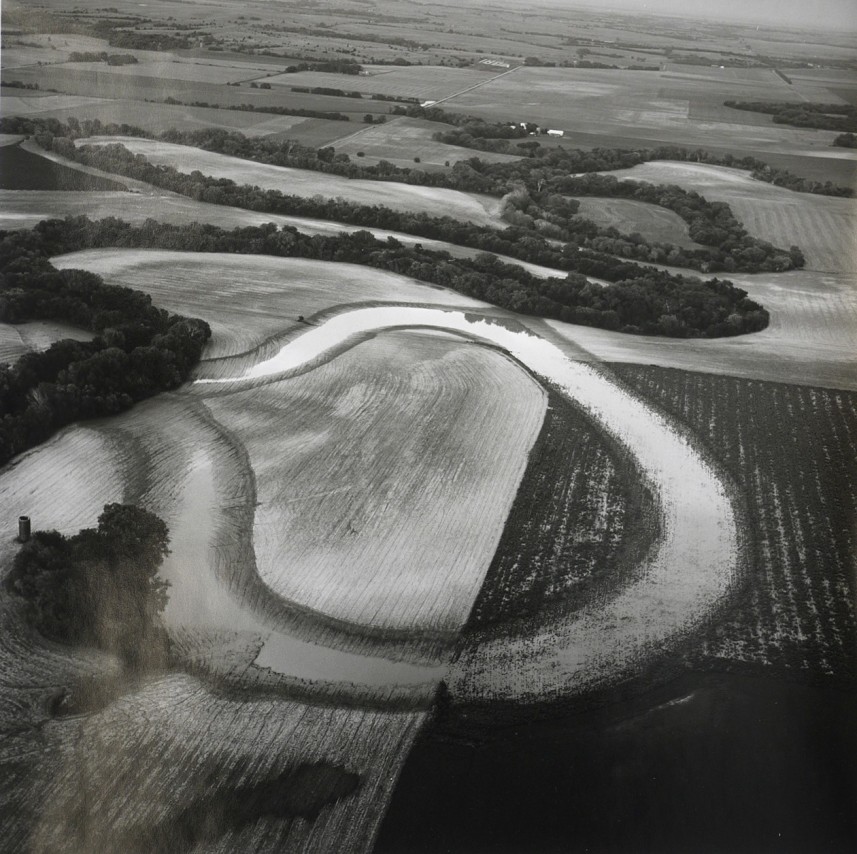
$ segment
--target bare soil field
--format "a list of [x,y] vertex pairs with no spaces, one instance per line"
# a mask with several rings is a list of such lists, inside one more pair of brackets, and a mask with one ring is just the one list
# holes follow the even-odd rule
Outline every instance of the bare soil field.
[[213,336],[204,355],[210,360],[248,352],[272,336],[301,327],[296,320],[299,315],[309,317],[338,305],[379,301],[409,302],[480,308],[484,304],[445,289],[420,283],[413,279],[362,266],[277,257],[147,250],[84,250],[52,259],[56,268],[83,268],[102,275],[108,282],[130,286],[151,294],[156,304],[169,310],[198,316],[212,324]]
[[441,167],[477,156],[484,162],[510,162],[521,158],[514,155],[486,152],[476,152],[472,149],[446,144],[432,140],[433,133],[448,126],[402,116],[394,118],[381,125],[370,125],[332,142],[337,152],[346,153],[354,159],[360,151],[366,156],[358,162],[367,164],[376,163],[382,159],[403,167],[412,165],[418,157],[422,168],[429,166]]
[[727,202],[751,234],[781,247],[797,245],[805,252],[808,270],[833,273],[857,270],[857,203],[854,199],[838,198],[795,192],[752,179],[747,171],[703,164],[656,161],[628,169],[611,172],[616,178],[679,185],[685,189],[699,192],[710,200]]
[[67,534],[76,533],[80,528],[94,526],[105,503],[122,500],[123,490],[119,469],[121,451],[90,426],[74,426],[65,429],[47,442],[20,456],[3,468],[0,474],[0,502],[6,510],[3,517],[0,540],[0,562],[3,566],[17,550],[17,516],[30,515],[34,530],[56,530]]
[[603,227],[613,227],[625,234],[639,233],[649,241],[668,243],[685,248],[700,248],[698,244],[689,237],[687,223],[674,212],[658,206],[634,200],[590,197],[580,197],[579,215],[594,222]]
[[465,341],[414,332],[381,334],[301,376],[207,400],[215,418],[246,445],[255,475],[258,503],[253,532],[259,574],[265,584],[285,599],[358,627],[452,637],[465,621],[489,565],[545,410],[545,395],[524,370],[500,354]]
[[102,145],[120,143],[136,154],[142,154],[153,164],[171,166],[183,172],[198,171],[217,178],[228,178],[240,184],[256,185],[264,189],[277,189],[284,193],[309,197],[317,195],[342,198],[360,204],[379,204],[398,210],[423,212],[436,216],[445,215],[484,225],[498,225],[501,201],[488,196],[393,182],[343,178],[333,175],[299,169],[271,166],[189,147],[151,140],[122,137],[93,137],[77,143]]

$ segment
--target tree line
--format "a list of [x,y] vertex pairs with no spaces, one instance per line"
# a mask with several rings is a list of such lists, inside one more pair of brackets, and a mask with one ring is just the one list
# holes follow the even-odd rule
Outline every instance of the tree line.
[[857,131],[857,107],[849,104],[831,104],[812,102],[799,102],[767,101],[755,102],[728,100],[723,104],[733,109],[756,112],[771,115],[774,123],[790,125],[796,127],[851,132]]
[[[568,185],[569,178],[554,179],[534,193],[520,187],[504,197],[504,218],[512,227],[501,232],[509,255],[554,266],[557,254],[549,241],[560,240],[579,250],[584,249],[639,261],[689,267],[705,272],[730,271],[781,271],[803,266],[804,259],[797,246],[785,251],[749,236],[725,204],[708,202],[703,197],[677,188],[618,181],[589,175],[586,179],[607,194],[640,198],[666,204],[688,221],[693,236],[719,245],[690,249],[647,241],[637,234],[626,236],[614,228],[600,226],[577,215],[578,203],[563,193],[577,186],[583,193],[588,184]],[[358,205],[342,200],[308,199],[204,176],[197,172],[188,175],[168,167],[151,165],[140,155],[134,156],[121,145],[77,147],[68,139],[54,137],[44,141],[64,156],[90,166],[140,180],[203,201],[271,213],[317,217],[364,226],[382,227],[496,252],[497,230],[461,223],[456,220],[395,211],[379,206]],[[310,152],[306,161],[299,152],[268,158],[278,165],[313,162],[332,166],[343,156],[328,148]],[[246,150],[241,146],[233,149],[227,136],[214,146],[227,154]],[[167,132],[163,139],[187,139],[185,134]],[[452,173],[473,169],[467,163],[454,166]],[[568,270],[568,257],[559,266]]]
[[[573,161],[560,149],[553,149],[540,159],[490,165],[475,158],[455,164],[451,171],[442,173],[399,168],[385,161],[368,167],[352,163],[349,156],[330,147],[315,149],[292,142],[271,141],[214,128],[194,131],[167,130],[156,138],[271,165],[315,170],[351,178],[389,180],[504,196],[504,219],[534,235],[641,261],[682,266],[705,272],[751,272],[782,271],[804,266],[799,248],[781,249],[749,235],[725,203],[711,203],[702,196],[671,186],[639,184],[595,175],[576,181],[568,176],[572,172],[594,172],[596,168],[619,169],[639,161],[638,153],[618,150],[575,151]],[[645,240],[639,233],[627,237],[613,227],[604,227],[577,215],[577,206],[559,196],[574,192],[576,187],[587,194],[638,198],[667,206],[687,221],[693,238],[704,244],[694,250]],[[183,192],[166,179],[162,168],[147,171],[138,160],[106,164],[106,154],[86,146],[75,148],[73,139],[109,130],[95,120],[68,120],[67,126],[53,120],[11,118],[0,120],[0,128],[9,133],[33,133],[38,143],[74,160]],[[521,162],[538,163],[539,169],[522,167]],[[234,200],[218,202],[244,207],[248,206]],[[151,134],[141,131],[137,135],[152,138]]]
[[[82,217],[42,222],[38,228],[49,235],[55,252],[104,247],[151,248],[203,252],[222,252],[304,258],[369,266],[443,286],[516,312],[625,332],[678,337],[715,337],[736,335],[765,328],[769,319],[766,311],[730,282],[714,279],[707,281],[662,273],[614,261],[611,271],[618,281],[608,286],[593,283],[575,272],[564,278],[539,279],[518,265],[503,263],[491,253],[481,253],[470,259],[455,258],[446,252],[404,245],[393,238],[379,240],[365,230],[335,235],[307,235],[290,226],[265,225],[227,230],[210,225],[175,226],[148,220],[140,227],[112,218],[95,221]],[[599,259],[581,257],[580,265],[600,272]]]
[[45,221],[29,231],[0,231],[0,322],[15,323],[33,320],[51,320],[65,322],[96,333],[92,341],[60,340],[42,352],[27,353],[12,364],[0,364],[0,464],[47,439],[60,428],[77,420],[109,415],[129,408],[135,402],[182,384],[198,361],[211,332],[204,321],[171,314],[152,305],[151,298],[142,292],[105,283],[99,276],[82,270],[56,270],[47,259],[76,245],[68,240],[69,228],[60,221]]

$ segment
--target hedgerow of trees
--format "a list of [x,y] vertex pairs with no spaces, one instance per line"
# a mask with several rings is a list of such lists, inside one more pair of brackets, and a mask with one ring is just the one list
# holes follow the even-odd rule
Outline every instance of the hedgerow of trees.
[[158,577],[158,569],[169,551],[168,527],[158,516],[138,507],[113,503],[106,505],[98,520],[98,528],[87,528],[68,538],[57,531],[35,532],[30,540],[22,545],[5,580],[7,590],[26,601],[26,616],[35,629],[48,638],[62,643],[91,646],[114,653],[130,668],[149,668],[166,663],[168,642],[158,619],[167,602],[168,583]]
[[774,123],[790,125],[796,127],[850,132],[857,131],[857,107],[849,104],[833,104],[806,102],[799,103],[776,101],[753,102],[729,100],[724,102],[725,106],[735,109],[762,113],[772,115]]
[[205,322],[168,313],[152,305],[150,296],[131,289],[104,283],[100,276],[81,270],[56,270],[47,259],[75,244],[68,241],[68,228],[59,221],[47,221],[28,231],[0,232],[0,322],[13,323],[39,319],[65,322],[95,332],[93,341],[60,340],[43,352],[26,353],[13,364],[0,364],[0,464],[49,438],[56,430],[76,420],[109,415],[129,408],[133,403],[181,384],[198,361],[211,330]]
[[[243,253],[305,258],[370,266],[446,287],[514,311],[625,332],[682,337],[714,337],[735,335],[764,328],[768,321],[767,312],[733,284],[715,278],[705,282],[693,278],[668,275],[616,261],[612,272],[618,281],[607,287],[589,282],[584,275],[572,274],[564,278],[539,279],[517,265],[506,264],[487,252],[465,260],[417,246],[406,246],[392,238],[382,241],[365,231],[328,236],[303,234],[293,227],[278,228],[274,224],[225,230],[209,225],[173,226],[149,220],[140,228],[113,218],[94,221],[79,217],[42,222],[38,228],[57,253],[101,247],[158,248],[187,251]],[[582,264],[599,270],[598,259],[587,259]]]
[[[613,227],[606,228],[577,216],[578,204],[562,195],[575,191],[563,159],[550,155],[535,162],[547,164],[536,171],[521,170],[518,163],[500,164],[517,170],[504,176],[477,159],[458,163],[447,173],[430,173],[401,169],[383,161],[369,168],[351,163],[350,158],[329,147],[316,150],[296,144],[258,140],[217,129],[190,132],[166,131],[159,139],[274,165],[313,169],[349,177],[392,179],[505,196],[504,219],[536,239],[568,241],[580,247],[642,261],[689,267],[705,272],[730,271],[752,272],[781,271],[803,266],[803,257],[797,247],[784,250],[750,236],[724,203],[711,203],[699,195],[674,187],[661,187],[589,177],[598,194],[643,198],[659,204],[658,198],[685,219],[699,242],[715,244],[692,249],[646,241],[640,234],[625,236]],[[108,130],[98,122],[69,120],[68,126],[52,120],[0,119],[0,128],[10,133],[33,132],[36,142],[71,159],[191,195],[181,173],[162,167],[149,167],[144,158],[123,156],[115,146],[75,146],[72,139]],[[258,196],[259,190],[236,191],[236,185],[198,176],[216,192],[208,194],[206,201],[280,213],[307,213],[305,206],[294,200],[290,210],[283,210],[283,198],[266,193],[264,202],[247,203],[247,194]],[[599,163],[627,162],[626,152],[595,152]],[[315,215],[333,219],[333,209],[323,204]],[[345,222],[380,225],[377,221],[337,217]],[[407,230],[406,225],[391,223],[387,226]],[[580,191],[589,193],[586,182],[580,182]],[[421,231],[411,232],[423,236],[434,236]],[[136,129],[120,126],[119,131]],[[395,215],[405,221],[408,215]]]

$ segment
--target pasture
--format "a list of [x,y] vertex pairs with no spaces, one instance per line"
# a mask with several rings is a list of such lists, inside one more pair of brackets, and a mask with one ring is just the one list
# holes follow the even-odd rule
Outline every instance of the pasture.
[[693,249],[700,247],[689,236],[687,223],[674,212],[658,206],[633,200],[591,197],[580,197],[579,215],[596,223],[602,227],[613,227],[625,234],[639,233],[648,241],[674,244],[683,248]]
[[[363,164],[373,164],[383,159],[402,167],[412,167],[417,157],[421,168],[446,166],[477,156],[484,162],[507,162],[519,159],[517,156],[490,152],[476,152],[472,149],[446,144],[432,140],[433,133],[450,126],[402,116],[393,118],[382,125],[370,125],[332,142],[337,152],[347,154],[356,162]],[[366,156],[356,160],[358,152],[362,152]]]
[[230,179],[239,184],[255,185],[263,189],[275,189],[287,194],[309,197],[317,196],[337,197],[359,204],[379,204],[396,210],[422,212],[435,216],[449,216],[483,225],[498,225],[501,205],[500,200],[485,195],[385,181],[343,178],[335,175],[286,167],[278,167],[205,151],[201,149],[153,140],[122,137],[95,137],[77,141],[78,145],[104,145],[119,143],[134,153],[144,155],[151,164],[169,166],[187,173],[197,170],[212,177]]

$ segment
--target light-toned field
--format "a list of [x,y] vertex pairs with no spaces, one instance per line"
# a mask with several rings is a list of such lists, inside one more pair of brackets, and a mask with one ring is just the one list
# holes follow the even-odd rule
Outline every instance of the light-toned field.
[[92,333],[67,324],[51,321],[30,321],[25,323],[15,324],[0,323],[0,362],[10,362],[27,352],[46,350],[54,342],[67,338],[82,341],[90,340],[94,337]]
[[417,156],[420,160],[421,167],[451,164],[478,156],[483,162],[509,162],[520,158],[516,156],[489,152],[477,152],[471,149],[446,144],[432,140],[432,134],[447,126],[402,116],[394,118],[381,125],[371,125],[332,142],[337,152],[344,153],[355,159],[360,151],[366,156],[358,160],[361,164],[376,163],[382,159],[403,167],[412,166]]
[[451,682],[454,695],[483,700],[496,697],[533,699],[589,689],[632,672],[646,656],[662,651],[721,602],[735,581],[738,564],[737,518],[727,486],[713,467],[706,462],[691,437],[595,367],[568,357],[565,349],[521,326],[459,312],[415,307],[377,307],[343,312],[284,344],[274,355],[232,376],[210,381],[217,388],[274,377],[309,366],[353,338],[396,327],[429,326],[470,335],[501,347],[584,409],[595,425],[619,442],[634,458],[649,483],[661,520],[659,541],[645,557],[630,583],[607,601],[593,600],[570,616],[561,614],[522,639],[489,640],[468,650],[452,665]]
[[808,270],[836,273],[857,270],[857,200],[795,192],[752,179],[747,171],[707,165],[669,161],[654,161],[628,169],[611,172],[615,177],[648,182],[672,184],[700,193],[710,200],[726,202],[752,235],[784,248],[797,244],[804,252]]
[[[452,257],[471,258],[481,254],[479,250],[383,229],[365,228],[330,221],[267,214],[200,202],[174,194],[158,195],[158,189],[140,184],[148,194],[113,191],[68,192],[0,190],[0,227],[7,229],[29,228],[41,220],[56,217],[86,215],[93,219],[114,216],[139,225],[150,218],[166,223],[184,225],[192,221],[227,228],[256,226],[271,222],[278,225],[293,226],[306,234],[335,235],[365,230],[381,240],[392,238],[406,245],[419,244],[429,250],[448,252]],[[495,256],[503,262],[520,266],[539,278],[566,277],[565,271],[518,260],[507,256]]]
[[279,596],[342,621],[379,630],[455,634],[466,619],[487,570],[545,410],[545,394],[522,369],[498,353],[444,337],[412,332],[386,334],[361,344],[304,375],[209,400],[211,411],[247,448],[255,474],[258,505],[253,528],[259,575]]
[[183,172],[199,171],[206,175],[234,180],[239,184],[256,185],[263,189],[275,189],[287,194],[311,197],[318,195],[345,199],[359,204],[382,205],[396,210],[422,212],[435,216],[449,216],[483,225],[499,224],[500,200],[486,196],[439,188],[431,188],[394,182],[342,178],[338,176],[305,170],[272,166],[193,148],[151,140],[122,137],[94,137],[77,143],[104,145],[118,142],[134,153],[143,155],[153,164],[171,166]]
[[492,75],[482,71],[434,66],[400,67],[399,66],[366,66],[366,73],[359,75],[346,75],[307,71],[266,78],[272,85],[338,88],[347,91],[358,91],[369,94],[380,94],[416,98],[423,100],[438,100],[444,98],[490,79]]
[[[40,97],[20,96],[4,97],[4,114],[22,116],[37,115],[42,118],[55,118],[65,122],[70,116],[79,119],[97,119],[103,123],[130,124],[158,134],[169,129],[188,130],[216,127],[238,132],[251,137],[286,133],[309,120],[299,116],[280,116],[254,112],[141,102],[141,101],[92,98],[74,95],[49,95]],[[340,132],[349,127],[347,123],[335,123]]]
[[211,324],[214,335],[204,355],[211,359],[248,352],[270,337],[300,326],[297,322],[298,315],[309,317],[338,305],[379,301],[475,307],[485,305],[449,290],[420,283],[415,280],[367,267],[291,258],[210,253],[191,253],[148,250],[107,249],[83,251],[51,259],[57,269],[82,268],[102,275],[108,282],[130,286],[151,294],[156,304],[169,310],[203,318]]
[[613,227],[625,234],[639,233],[649,241],[667,243],[686,248],[700,248],[698,244],[689,237],[687,223],[675,212],[648,203],[627,199],[580,197],[579,215],[594,222],[603,227]]
[[134,79],[148,77],[160,80],[174,80],[220,84],[236,82],[261,76],[259,71],[245,68],[237,68],[224,65],[190,60],[179,60],[167,54],[154,59],[130,65],[112,66],[98,62],[76,62],[57,66],[58,71],[72,70],[78,72],[90,71],[127,79],[129,94],[133,93]]
[[610,362],[630,362],[751,378],[857,390],[857,371],[854,364],[854,330],[857,323],[857,295],[852,274],[833,274],[793,271],[781,274],[731,275],[730,279],[771,312],[771,324],[763,331],[731,338],[686,340],[631,335],[549,321],[550,325],[568,339],[584,347],[597,358]]

